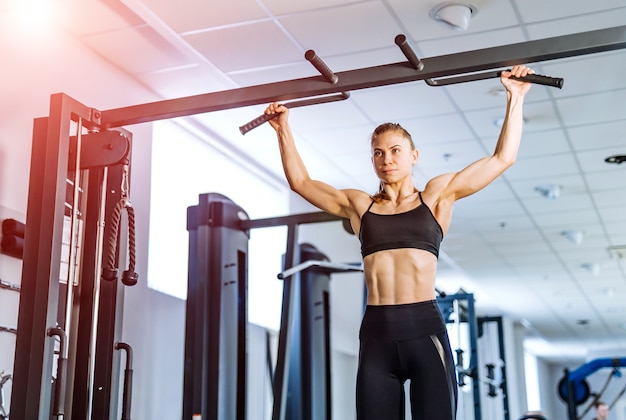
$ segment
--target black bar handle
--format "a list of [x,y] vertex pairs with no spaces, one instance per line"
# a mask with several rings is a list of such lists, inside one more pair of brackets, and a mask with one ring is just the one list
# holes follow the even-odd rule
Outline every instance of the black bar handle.
[[320,72],[323,77],[327,79],[330,83],[335,84],[338,82],[338,76],[332,72],[332,71],[317,55],[314,50],[308,50],[305,54],[305,58]]
[[243,136],[248,132],[255,128],[272,119],[278,115],[276,114],[264,114],[259,115],[258,117],[239,127],[239,130]]
[[[559,78],[551,77],[543,75],[535,74],[529,74],[520,78],[513,76],[509,77],[512,79],[543,85],[551,87],[555,87],[561,89],[564,82],[564,78]],[[499,78],[501,72],[497,74]]]
[[[501,76],[502,71],[492,71],[488,72],[478,73],[449,77],[436,79],[425,79],[424,82],[430,86],[437,87],[461,83],[483,80],[502,77]],[[527,76],[519,78],[512,76],[510,77],[513,79],[524,81],[532,83],[545,85],[551,87],[562,88],[564,80],[563,78],[557,78],[535,74],[528,74]]]
[[403,53],[409,62],[416,70],[420,71],[424,68],[424,64],[417,56],[406,40],[406,36],[402,34],[398,34],[395,38],[394,42],[396,43]]
[[122,342],[115,343],[115,350],[126,350],[126,364],[124,372],[123,398],[122,405],[122,415],[121,420],[131,420],[131,410],[132,388],[133,369],[132,368],[132,349],[130,345]]
[[[338,94],[290,102],[283,105],[288,108],[292,108],[313,105],[332,102],[348,99],[350,96],[350,92],[342,92]],[[241,134],[244,135],[251,130],[276,117],[276,114],[265,114],[265,113],[239,127]]]

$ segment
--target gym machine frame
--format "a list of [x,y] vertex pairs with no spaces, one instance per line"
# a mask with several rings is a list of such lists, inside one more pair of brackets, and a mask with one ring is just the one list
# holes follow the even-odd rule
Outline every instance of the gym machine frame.
[[[457,381],[459,385],[463,385],[465,376],[472,378],[472,389],[474,413],[474,420],[482,420],[481,409],[480,388],[478,371],[479,371],[477,346],[478,332],[478,326],[475,311],[473,294],[469,293],[457,293],[452,295],[438,296],[436,300],[445,322],[450,324],[449,317],[452,313],[456,312],[456,323],[465,322],[468,324],[468,328],[470,347],[469,364],[467,369],[463,368],[463,351],[457,348],[455,362],[456,360]],[[465,313],[461,313],[461,301],[466,302]],[[461,319],[464,314],[465,319]]]
[[[433,86],[477,80],[486,77],[469,74],[510,66],[610,51],[626,48],[626,26],[605,29],[429,58],[417,59],[401,36],[396,37],[396,42],[406,56],[408,61],[331,74],[322,67],[323,78],[317,76],[131,106],[101,111],[88,107],[62,93],[51,95],[49,117],[35,119],[24,255],[24,268],[22,278],[22,292],[18,320],[20,330],[16,342],[16,354],[11,408],[17,418],[48,419],[51,397],[50,372],[52,368],[54,346],[47,336],[49,330],[56,327],[59,285],[58,279],[64,206],[66,169],[68,163],[70,122],[79,120],[89,129],[104,131],[112,128],[183,116],[301,98],[308,98],[339,93],[342,100],[349,91],[422,80]],[[100,285],[101,304],[99,314],[101,322],[106,320],[106,332],[99,329],[97,339],[111,344],[119,330],[120,318],[115,316],[122,297],[116,283]],[[105,417],[117,396],[111,390],[119,363],[119,356],[114,358],[112,345],[106,348],[107,355],[95,360],[109,360],[104,367],[96,363],[94,377],[103,376],[103,392],[94,393],[94,403]],[[94,246],[84,246],[83,265],[84,277],[93,276],[94,268],[99,264],[92,252],[97,243],[86,231],[85,242]],[[87,369],[88,361],[77,361],[77,370]],[[308,59],[319,69],[319,62],[310,53]],[[74,399],[87,391],[75,390]],[[274,419],[281,419],[283,410],[279,410]],[[314,99],[307,104],[319,102]],[[329,101],[321,97],[320,102]]]
[[[124,173],[122,161],[129,162],[132,136],[126,130],[100,131],[100,112],[84,105],[63,94],[51,95],[50,116],[34,119],[33,138],[20,300],[12,390],[11,413],[14,418],[47,420],[51,417],[87,418],[89,411],[92,419],[109,419],[112,412],[117,416],[119,356],[115,354],[114,342],[121,334],[121,320],[123,289],[115,282],[100,282],[100,273],[95,270],[101,266],[103,238],[108,232],[109,225],[102,229],[102,220],[110,217],[119,198]],[[71,220],[68,266],[68,282],[64,285],[60,281],[65,216]],[[56,341],[53,337],[58,337],[60,345],[53,393],[52,379]],[[74,228],[82,221],[82,235]],[[76,136],[70,136],[73,122],[76,127]]]

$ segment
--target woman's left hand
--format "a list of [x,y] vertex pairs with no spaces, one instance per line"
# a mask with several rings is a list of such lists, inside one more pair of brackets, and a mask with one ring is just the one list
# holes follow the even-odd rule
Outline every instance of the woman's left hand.
[[510,76],[523,77],[529,74],[534,74],[533,70],[523,65],[516,65],[509,71],[503,71],[500,78],[501,82],[506,89],[510,93],[517,93],[523,95],[530,89],[532,83],[517,80],[509,78]]

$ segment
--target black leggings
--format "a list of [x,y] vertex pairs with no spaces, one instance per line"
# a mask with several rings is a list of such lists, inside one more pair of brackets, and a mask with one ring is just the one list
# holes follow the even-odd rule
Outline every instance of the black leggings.
[[360,332],[360,347],[356,397],[358,420],[386,420],[405,419],[404,381],[410,379],[410,395],[412,420],[454,420],[456,416],[457,396],[457,388],[454,364],[446,328],[435,300],[401,305],[367,306],[363,319]]

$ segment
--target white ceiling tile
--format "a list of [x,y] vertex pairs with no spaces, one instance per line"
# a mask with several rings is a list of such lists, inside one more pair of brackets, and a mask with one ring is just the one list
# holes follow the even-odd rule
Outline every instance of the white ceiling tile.
[[462,36],[442,38],[417,42],[417,45],[420,51],[424,54],[422,58],[433,57],[493,47],[518,43],[522,42],[526,40],[522,30],[517,27],[511,28],[471,34],[465,34]]
[[226,90],[234,88],[233,83],[223,77],[222,73],[217,74],[211,69],[206,66],[193,64],[192,65],[153,72],[142,73],[137,77],[154,91],[159,93],[162,98],[168,99],[172,99],[196,95],[200,92],[206,93]]
[[[348,126],[363,126],[369,123],[368,119],[364,115],[351,99],[343,101],[327,103],[318,105],[300,108],[295,108],[290,111],[290,125],[295,132],[314,130],[328,130]],[[356,147],[367,144],[367,137],[360,143],[357,138],[349,140],[354,143]],[[310,136],[313,142],[317,141],[314,136]]]
[[556,100],[557,107],[565,124],[574,126],[605,122],[613,122],[624,118],[626,99],[626,89],[622,89],[609,92],[604,92],[596,94],[590,94],[585,97],[563,98]]
[[603,221],[607,223],[616,222],[618,223],[626,220],[626,207],[622,206],[617,206],[613,207],[602,207],[598,209]]
[[314,147],[324,153],[335,156],[341,155],[365,157],[360,163],[371,167],[371,154],[370,137],[373,127],[367,123],[362,125],[334,127],[319,129],[307,129],[301,136]]
[[569,211],[588,210],[593,209],[593,203],[589,200],[587,195],[579,195],[563,196],[556,200],[548,200],[541,198],[528,199],[524,201],[525,208],[532,214],[552,213],[561,214],[565,214]]
[[140,25],[144,23],[138,16],[128,10],[122,3],[98,1],[99,0],[67,0],[63,2],[56,2],[55,7],[61,6],[63,10],[59,15],[59,19],[64,28],[71,33],[79,36],[125,29],[130,26]]
[[443,90],[430,89],[426,84],[416,82],[399,85],[394,85],[381,89],[377,88],[360,90],[352,93],[351,100],[363,110],[372,121],[383,122],[389,121],[394,122],[402,122],[408,119],[428,116],[443,113],[453,113],[455,109]]
[[[228,72],[249,68],[262,67],[301,61],[304,52],[288,38],[282,30],[272,21],[262,21],[234,27],[226,27],[211,31],[190,33],[183,38],[193,47],[223,71]],[[228,45],[223,41],[228,38]]]
[[[594,201],[598,207],[622,207],[626,210],[626,180],[625,178],[623,188],[613,190],[605,191],[592,191],[591,195],[592,195]],[[626,174],[624,174],[624,175],[626,179]]]
[[[495,109],[499,107],[503,109],[506,105],[506,92],[498,77],[489,79],[465,83],[454,84],[442,87],[430,87],[433,89],[444,89],[448,91],[452,99],[462,111],[468,111],[484,109],[488,108]],[[549,90],[539,85],[535,85],[525,99],[526,103],[544,101],[550,98],[548,94]]]
[[501,220],[506,220],[507,217],[521,216],[525,214],[525,211],[517,201],[509,200],[511,201],[497,201],[499,202],[489,201],[489,206],[480,206],[482,207],[470,215],[468,209],[464,209],[466,217],[470,217],[480,219],[487,219],[499,224]]
[[524,22],[528,23],[531,22],[541,21],[579,15],[588,16],[592,14],[603,10],[624,7],[623,0],[604,0],[596,2],[561,0],[553,0],[549,2],[545,2],[541,0],[518,0],[516,4]]
[[174,68],[189,65],[195,63],[187,55],[176,48],[159,35],[156,31],[146,25],[134,28],[129,28],[89,35],[82,37],[83,41],[90,47],[109,60],[116,63],[121,68],[132,74],[140,74],[166,68]]
[[439,173],[456,172],[461,170],[465,167],[479,159],[485,157],[487,153],[480,143],[472,140],[473,141],[451,142],[425,145],[419,149],[418,162],[417,164],[426,171],[436,168]]
[[[562,130],[554,130],[536,131],[537,132],[529,131],[523,133],[518,155],[518,159],[522,159],[534,157],[565,153],[571,151],[571,147]],[[498,139],[491,137],[482,141],[488,149],[493,150]]]
[[[524,104],[524,117],[526,121],[523,127],[523,135],[529,132],[550,130],[559,128],[560,124],[553,105],[551,101],[544,101],[542,102],[532,102]],[[481,137],[497,138],[500,131],[500,127],[497,122],[503,118],[507,108],[503,107],[466,112],[465,115],[477,135]]]
[[178,33],[183,33],[208,28],[234,24],[242,22],[267,18],[268,16],[255,0],[232,0],[228,2],[208,2],[201,0],[185,0],[181,2],[175,2],[156,0],[122,0],[130,4],[136,3],[136,7],[146,7],[154,13],[166,24]]
[[300,61],[277,65],[272,65],[264,67],[260,67],[253,69],[243,69],[227,72],[228,76],[240,86],[244,87],[249,86],[261,85],[314,76],[319,74],[303,56]]
[[576,57],[543,63],[541,66],[546,74],[564,78],[563,89],[551,91],[558,97],[576,96],[610,91],[619,88],[626,88],[626,80],[620,76],[621,72],[626,69],[626,52],[619,50]]
[[624,155],[626,152],[626,121],[622,120],[613,122],[606,122],[595,124],[581,126],[569,127],[567,131],[570,141],[575,150],[593,150],[598,148],[621,147]]
[[[319,57],[323,57],[357,51],[364,51],[393,46],[395,37],[399,32],[399,27],[381,2],[366,2],[364,3],[353,3],[349,5],[335,8],[315,10],[305,14],[297,14],[280,17],[280,22],[299,43],[306,50],[313,49]],[[346,25],[349,26],[350,36],[346,36]],[[323,31],[324,36],[320,36]]]
[[259,3],[263,4],[273,15],[277,16],[279,15],[294,14],[314,11],[320,9],[326,9],[343,6],[347,4],[354,3],[354,1],[346,0],[317,0],[314,2],[287,2],[280,0],[260,0]]
[[589,187],[590,191],[596,192],[609,191],[614,191],[623,190],[626,179],[619,174],[623,171],[615,171],[606,171],[590,173],[585,174],[585,179]]
[[391,47],[386,47],[362,51],[351,52],[340,55],[325,57],[320,57],[334,73],[391,64],[402,62],[406,62],[406,58],[398,47],[394,45]]
[[[588,192],[587,186],[584,178],[579,174],[572,174],[574,175],[556,176],[550,176],[538,178],[520,179],[511,179],[510,182],[517,196],[524,199],[530,198],[543,197],[534,189],[538,186],[545,184],[552,184],[561,187],[560,197],[573,194],[578,194]],[[507,173],[503,176],[508,179]]]
[[[541,13],[543,16],[538,19],[544,22],[526,25],[528,32],[532,39],[540,39],[554,37],[569,34],[590,31],[623,25],[626,18],[626,7],[624,7],[622,0],[608,0],[616,3],[621,2],[621,7],[615,7],[607,6],[604,2],[595,2],[558,0],[560,3],[564,3],[563,10],[568,10],[563,16],[573,16],[568,11],[577,11],[582,15],[569,18],[562,18],[556,21],[546,19],[547,15],[543,15],[540,7],[534,11]],[[585,13],[580,11],[587,7],[595,8],[593,10],[606,10],[602,12],[592,13]],[[571,8],[572,5],[583,6],[582,8]],[[546,3],[556,7],[556,2]],[[520,4],[526,3],[521,0]]]
[[561,226],[565,227],[578,226],[594,225],[599,223],[598,216],[594,210],[578,210],[576,211],[572,211],[565,214],[547,213],[537,214],[533,215],[533,218],[540,227]]
[[548,183],[550,179],[558,176],[575,175],[579,170],[577,162],[571,154],[558,154],[560,155],[540,156],[529,158],[518,159],[514,165],[505,172],[505,178],[513,181],[532,178],[537,180],[537,185],[540,184]]

